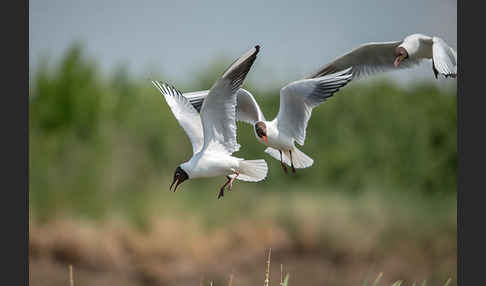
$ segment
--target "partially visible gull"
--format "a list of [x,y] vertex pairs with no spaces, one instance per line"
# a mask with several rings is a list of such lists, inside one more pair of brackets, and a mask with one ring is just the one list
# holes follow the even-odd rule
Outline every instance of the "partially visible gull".
[[396,68],[410,68],[428,59],[432,59],[432,69],[436,78],[440,74],[446,77],[456,78],[457,74],[457,54],[455,50],[449,46],[440,37],[432,37],[421,34],[412,34],[400,41],[386,42],[373,42],[364,44],[329,63],[308,78],[313,78],[337,72],[352,67],[354,76],[356,78]]

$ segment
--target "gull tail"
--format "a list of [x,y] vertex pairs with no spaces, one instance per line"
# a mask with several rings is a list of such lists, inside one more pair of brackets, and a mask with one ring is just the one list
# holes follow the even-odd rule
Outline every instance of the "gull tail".
[[258,160],[244,160],[240,161],[240,173],[237,179],[239,180],[253,182],[257,182],[262,180],[266,178],[268,170],[268,167],[266,161],[262,159]]
[[[313,165],[313,159],[308,156],[297,148],[293,148],[292,153],[292,158],[294,165],[295,168],[305,168],[309,167]],[[285,153],[286,156],[290,156],[288,152]]]
[[[304,153],[295,147],[292,150],[292,158],[294,165],[294,167],[299,169],[301,168],[305,168],[309,167],[313,165],[313,159],[308,156]],[[279,150],[269,147],[264,152],[268,154],[277,160],[280,161],[280,154]],[[282,156],[283,162],[289,166],[291,166],[290,157],[290,153],[287,151],[283,151]]]
[[[277,160],[280,161],[280,154],[279,150],[269,147],[267,148],[266,148],[264,152],[268,154]],[[289,157],[287,157],[285,153],[282,153],[282,159],[284,163],[290,166],[291,165]]]

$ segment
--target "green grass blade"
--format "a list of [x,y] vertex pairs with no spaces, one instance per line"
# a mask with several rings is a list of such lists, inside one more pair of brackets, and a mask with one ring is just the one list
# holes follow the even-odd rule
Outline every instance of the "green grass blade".
[[383,274],[384,273],[380,272],[375,280],[372,285],[373,286],[377,286],[383,275]]
[[288,286],[288,283],[289,275],[288,273],[285,277],[284,281],[282,285],[283,286]]
[[390,286],[400,286],[401,285],[403,281],[401,280],[399,280],[395,282]]
[[451,283],[452,279],[450,278],[448,278],[448,279],[444,285],[445,286],[447,286]]

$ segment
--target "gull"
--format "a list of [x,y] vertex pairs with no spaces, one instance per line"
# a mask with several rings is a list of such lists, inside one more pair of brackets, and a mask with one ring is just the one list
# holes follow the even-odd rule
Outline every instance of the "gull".
[[[248,91],[242,88],[237,91],[237,98],[236,119],[253,125],[257,141],[267,146],[265,152],[281,162],[282,169],[287,173],[287,164],[295,174],[297,168],[306,168],[312,166],[314,160],[295,147],[295,142],[303,147],[306,136],[306,129],[313,109],[330,97],[353,78],[352,70],[348,68],[343,71],[320,77],[298,80],[290,83],[280,89],[280,103],[278,115],[272,121],[267,121],[253,95]],[[201,106],[207,100],[208,94],[207,90],[184,93],[183,96],[189,100],[196,110],[200,110]]]
[[173,181],[169,188],[170,191],[175,183],[174,193],[179,184],[189,179],[213,177],[218,176],[226,176],[227,180],[218,193],[218,199],[223,197],[225,188],[231,189],[235,179],[252,182],[256,182],[265,179],[268,168],[265,160],[246,160],[232,156],[233,153],[239,150],[240,146],[237,142],[236,135],[236,93],[242,84],[258,53],[260,48],[258,44],[232,63],[223,74],[213,85],[199,109],[200,114],[182,94],[179,90],[167,84],[152,80],[153,85],[161,92],[174,115],[187,134],[192,144],[193,154],[190,160],[179,165],[174,172]]
[[418,33],[409,35],[400,41],[384,42],[374,42],[363,44],[338,58],[323,67],[309,77],[310,78],[318,77],[346,69],[352,66],[354,78],[364,77],[363,76],[385,71],[395,68],[409,68],[419,64],[423,61],[428,59],[432,59],[432,69],[437,80],[439,73],[446,78],[456,78],[457,74],[457,55],[456,51],[445,43],[445,41],[438,37],[432,37]]

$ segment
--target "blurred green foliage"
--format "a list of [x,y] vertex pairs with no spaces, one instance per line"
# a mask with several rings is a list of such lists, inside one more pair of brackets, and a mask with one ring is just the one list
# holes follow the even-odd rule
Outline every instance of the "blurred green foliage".
[[[43,64],[35,72],[31,83],[30,106],[30,154],[30,205],[33,212],[40,217],[48,217],[64,211],[73,211],[93,217],[102,217],[111,206],[137,214],[155,194],[166,194],[174,169],[193,155],[189,140],[173,116],[164,100],[148,79],[138,79],[125,68],[119,68],[109,77],[100,73],[95,61],[86,58],[80,45],[74,45],[55,66]],[[238,183],[234,188],[261,191],[290,192],[295,191],[326,192],[337,191],[352,194],[370,190],[402,193],[430,197],[455,196],[457,179],[456,124],[456,90],[440,89],[430,83],[420,83],[408,88],[399,87],[388,81],[363,81],[351,82],[314,111],[308,127],[306,145],[299,148],[316,161],[311,168],[298,170],[296,174],[284,175],[278,162],[263,152],[266,147],[256,142],[250,124],[238,123],[238,139],[243,148],[234,156],[250,159],[265,158],[270,167],[268,179],[259,183]],[[189,83],[170,82],[184,92],[208,88],[230,62],[217,61],[202,72],[193,72],[194,81]],[[187,204],[197,205],[201,196],[216,198],[217,191],[225,178],[191,180],[182,185],[183,192],[192,193]],[[262,91],[247,80],[243,86],[253,93],[268,119],[277,115],[279,105],[279,86]]]

